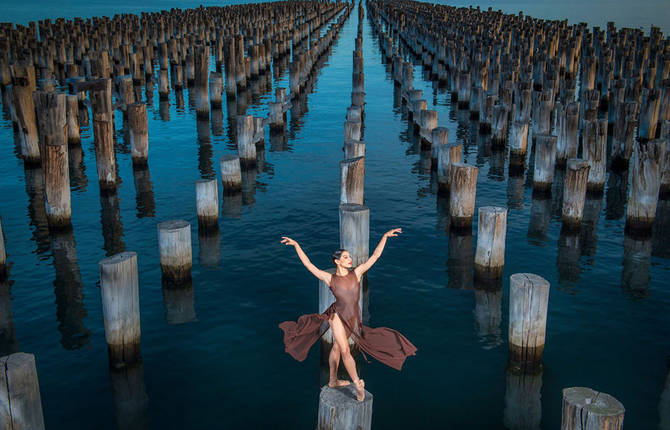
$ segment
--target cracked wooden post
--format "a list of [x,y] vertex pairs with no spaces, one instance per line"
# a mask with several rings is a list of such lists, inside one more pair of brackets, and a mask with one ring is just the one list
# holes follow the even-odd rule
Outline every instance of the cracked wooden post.
[[194,79],[195,89],[195,107],[197,118],[208,118],[210,107],[208,82],[209,83],[209,46],[196,46],[194,50],[195,62],[195,75]]
[[15,67],[12,89],[13,104],[12,104],[16,117],[20,142],[21,154],[25,164],[32,165],[41,163],[37,123],[33,95],[36,86],[33,66],[25,66],[23,67]]
[[172,285],[182,285],[188,283],[191,279],[192,256],[191,239],[191,229],[190,225],[187,221],[179,220],[170,220],[158,224],[160,262],[163,282]]
[[224,194],[228,194],[229,195],[241,192],[242,187],[241,170],[241,166],[239,157],[235,155],[225,155],[220,158],[220,165],[222,185]]
[[364,205],[364,188],[365,166],[365,157],[358,157],[351,159],[346,159],[340,162],[340,204],[348,203]]
[[116,161],[114,149],[114,117],[112,106],[111,79],[106,78],[88,83],[90,94],[93,118],[93,129],[95,141],[95,147],[96,161],[99,184],[102,190],[112,190],[116,189]]
[[255,132],[255,125],[253,116],[249,115],[238,115],[236,119],[236,132],[239,157],[241,165],[245,168],[253,168],[256,163],[256,147],[253,139]]
[[354,121],[346,120],[344,123],[344,139],[347,140],[347,139],[352,140],[360,141],[361,135],[361,131],[362,121]]
[[434,127],[431,132],[431,170],[437,171],[438,165],[438,159],[440,147],[448,144],[448,139],[449,133],[448,128],[444,127]]
[[514,121],[511,126],[509,137],[510,161],[511,164],[520,165],[524,165],[527,148],[529,122],[522,122]]
[[209,231],[216,230],[218,226],[219,207],[218,200],[218,189],[216,179],[212,179],[210,180],[199,180],[195,182],[196,194],[196,206],[198,222],[198,231]]
[[369,257],[369,220],[370,210],[366,206],[348,203],[339,205],[340,241],[340,248],[345,249],[349,252],[352,258],[352,265],[355,267],[365,262]]
[[67,137],[68,145],[73,146],[80,145],[81,141],[79,115],[79,95],[67,95],[66,104]]
[[606,176],[606,172],[607,122],[606,118],[601,120],[587,121],[584,122],[582,151],[584,159],[588,162],[590,167],[587,188],[589,192],[596,193],[602,193],[605,184]]
[[140,320],[137,254],[133,252],[123,252],[104,259],[99,262],[101,293],[106,342],[108,346],[109,365],[113,368],[123,368],[141,361],[140,346]]
[[462,229],[471,228],[474,212],[478,171],[477,167],[465,164],[452,162],[449,175],[450,189],[449,213],[450,213],[451,228]]
[[541,367],[542,355],[545,343],[547,309],[548,305],[549,291],[550,286],[548,281],[537,275],[529,273],[517,273],[510,277],[509,332],[509,356],[510,362],[524,370],[535,369]]
[[566,174],[564,184],[562,214],[562,220],[565,225],[572,229],[579,227],[583,216],[590,167],[588,162],[582,159],[571,158],[567,162]]
[[365,155],[366,147],[365,143],[357,140],[345,139],[344,146],[344,159],[350,159],[360,157],[364,157]]
[[438,192],[441,194],[445,195],[449,193],[451,186],[451,169],[454,164],[462,162],[462,144],[451,143],[453,144],[440,145],[438,149],[437,160]]
[[18,352],[0,358],[0,406],[0,428],[7,429],[22,429],[41,430],[45,429],[39,385],[34,354]]
[[593,389],[585,387],[573,387],[563,389],[562,402],[562,413],[561,430],[623,430],[623,426],[625,411],[624,405],[611,395],[593,390]]
[[632,161],[633,166],[632,173],[632,179],[626,213],[626,231],[642,235],[649,234],[655,217],[662,173],[663,158],[666,142],[662,139],[636,143]]
[[507,209],[502,207],[492,206],[479,207],[478,233],[476,249],[474,261],[474,271],[475,279],[486,280],[496,280],[502,277],[504,265],[506,235]]
[[352,383],[348,386],[337,388],[331,388],[326,385],[321,388],[319,399],[318,417],[317,430],[347,430],[351,429],[362,430],[371,430],[373,402],[373,395],[366,390],[363,402],[358,402],[356,398],[356,391]]
[[127,110],[128,106],[135,102],[135,94],[133,88],[133,81],[131,76],[127,75],[118,78],[118,92],[117,103],[118,107],[122,112],[124,118],[127,118]]
[[45,191],[44,195],[47,218],[50,228],[62,228],[71,225],[71,202],[68,157],[66,107],[66,95],[46,92],[38,91],[34,93],[34,102],[37,114],[40,119],[38,125],[43,157],[43,165],[45,180]]
[[493,146],[503,146],[507,140],[508,128],[508,115],[509,111],[507,107],[503,105],[496,105],[493,107],[492,116],[493,114],[491,125],[492,134],[491,141]]
[[564,165],[568,159],[577,157],[579,122],[579,103],[574,102],[568,104],[564,107],[559,108],[557,115],[558,116],[557,133],[556,163],[560,166]]
[[132,163],[135,165],[143,165],[147,164],[148,158],[148,143],[149,139],[148,130],[148,123],[146,105],[143,103],[135,103],[127,107],[128,122],[131,150]]
[[539,192],[550,192],[553,181],[556,156],[556,147],[557,137],[550,135],[537,135],[535,145],[535,157],[533,179],[533,188]]

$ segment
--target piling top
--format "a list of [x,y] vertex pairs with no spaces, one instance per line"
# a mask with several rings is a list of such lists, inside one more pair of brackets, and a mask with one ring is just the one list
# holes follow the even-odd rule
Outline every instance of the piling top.
[[115,265],[125,261],[136,257],[137,256],[136,252],[126,251],[119,253],[103,259],[99,261],[99,265],[102,266],[111,265]]
[[198,184],[205,184],[212,183],[212,182],[216,183],[217,180],[215,179],[202,179],[194,181],[196,182],[194,183]]
[[507,212],[507,208],[506,208],[499,206],[484,206],[479,208],[479,213],[485,212],[497,214],[503,214]]
[[576,406],[581,410],[586,409],[591,413],[601,416],[617,416],[624,413],[625,409],[622,403],[612,396],[608,394],[596,391],[590,388],[584,387],[571,387],[563,389],[563,399],[570,404]]
[[356,398],[356,391],[353,383],[343,387],[332,388],[325,384],[321,389],[320,396],[319,395],[320,404],[325,404],[331,407],[335,407],[339,410],[343,410],[353,406],[361,406],[369,404],[373,402],[373,395],[366,390],[365,391],[365,397],[362,402],[358,402]]
[[588,161],[581,159],[576,158],[572,158],[567,160],[567,169],[570,170],[580,170],[589,166],[589,165]]
[[170,220],[158,224],[158,230],[167,231],[171,231],[180,230],[191,225],[187,221],[181,220]]
[[237,155],[232,154],[228,155],[225,155],[220,158],[220,161],[230,161],[239,160],[239,156]]
[[516,285],[531,285],[534,287],[549,286],[549,282],[545,279],[538,275],[530,273],[517,273],[510,276],[510,283]]
[[351,203],[342,203],[344,204],[340,204],[340,211],[351,212],[356,212],[367,211],[369,210],[368,206]]

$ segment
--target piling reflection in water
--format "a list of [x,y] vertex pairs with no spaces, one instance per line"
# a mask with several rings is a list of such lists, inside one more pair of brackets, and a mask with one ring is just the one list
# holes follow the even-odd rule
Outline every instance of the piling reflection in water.
[[89,343],[90,331],[85,327],[83,320],[87,314],[84,306],[83,285],[78,261],[76,245],[73,230],[70,228],[65,230],[50,233],[50,237],[54,268],[56,273],[54,284],[54,290],[56,298],[56,312],[59,323],[58,329],[61,333],[61,345],[68,350],[77,349]]
[[583,217],[581,225],[581,233],[582,255],[591,256],[591,257],[595,256],[597,247],[597,228],[603,204],[603,193],[595,194],[587,192],[585,201]]
[[511,160],[508,169],[507,198],[507,207],[510,209],[522,209],[523,207],[524,190],[523,169],[523,164],[513,164]]
[[546,235],[551,219],[551,199],[549,195],[542,193],[533,193],[530,214],[528,231],[527,236],[531,244],[542,246],[546,241]]
[[648,286],[650,279],[649,273],[651,264],[652,242],[651,237],[637,237],[626,233],[624,236],[623,246],[624,250],[623,255],[622,284],[622,288],[634,298],[638,299],[647,297],[649,295]]
[[485,350],[493,349],[503,344],[503,340],[501,334],[502,308],[502,279],[485,283],[475,279],[474,285],[475,307],[473,312],[474,316],[476,333],[482,348]]
[[581,254],[581,238],[579,230],[569,228],[563,224],[558,241],[557,264],[560,285],[568,283],[576,284],[579,280],[581,272],[580,260]]
[[147,165],[133,165],[133,174],[136,193],[136,206],[137,210],[136,214],[137,218],[150,217],[155,217],[155,203],[154,199],[153,186],[150,175],[149,169]]
[[[670,428],[670,372],[669,372],[665,382],[664,388],[661,394],[658,407],[659,415],[659,429],[666,429]],[[670,365],[670,358],[667,363]]]
[[19,351],[19,346],[16,334],[13,318],[11,298],[11,294],[10,289],[12,282],[8,281],[0,281],[0,358]]
[[214,136],[223,136],[224,134],[223,113],[222,109],[218,108],[213,108],[211,111],[211,131]]
[[68,160],[69,168],[70,186],[72,191],[76,191],[85,192],[88,183],[88,179],[86,175],[86,169],[83,158],[84,156],[82,149],[80,145],[75,145],[68,148]]
[[609,220],[618,220],[623,218],[625,214],[625,208],[628,196],[628,182],[629,170],[613,170],[609,172],[609,176],[607,182],[605,218]]
[[666,258],[670,258],[670,199],[659,199],[657,206],[655,219],[652,231],[652,255],[656,257]]
[[503,420],[505,427],[511,430],[531,430],[540,429],[542,408],[541,400],[542,378],[542,370],[531,373],[525,373],[513,366],[507,366],[506,375],[505,406]]
[[211,269],[218,269],[221,256],[220,237],[220,233],[217,224],[216,228],[205,230],[198,229],[199,255],[199,264],[204,267]]
[[160,100],[159,103],[159,111],[160,119],[165,122],[169,122],[170,120],[170,104],[169,100]]
[[211,139],[209,125],[209,121],[206,119],[199,119],[196,121],[197,127],[198,157],[198,166],[200,173],[202,179],[216,179],[216,173],[213,164],[213,149],[211,143]]
[[279,131],[273,131],[271,129],[269,136],[270,146],[269,151],[274,152],[291,151],[292,149],[290,145],[289,146],[288,136],[285,130]]
[[149,399],[146,392],[143,368],[143,364],[141,363],[118,370],[110,368],[110,383],[113,399],[115,411],[115,417],[118,430],[143,430],[149,428],[148,414],[147,412]]
[[563,199],[565,178],[566,176],[566,172],[565,168],[555,168],[551,192],[552,204],[552,216],[560,219],[562,216]]
[[457,229],[449,227],[449,246],[447,265],[448,279],[448,287],[458,289],[472,289],[473,283],[474,254],[472,229]]
[[184,97],[183,90],[180,89],[175,91],[175,103],[176,111],[181,114],[184,114],[186,109],[185,108],[185,102]]
[[100,194],[102,235],[104,241],[103,248],[106,252],[106,256],[110,256],[125,251],[125,245],[123,241],[123,227],[121,219],[118,196],[115,192],[104,192]]
[[36,243],[37,247],[37,254],[43,254],[49,250],[49,243],[48,228],[44,198],[44,174],[41,167],[28,167],[26,166],[24,170],[26,190],[28,197],[28,214],[30,221],[30,225],[33,227],[32,238]]
[[496,147],[492,149],[489,161],[490,166],[488,174],[488,178],[494,181],[504,181],[505,177],[504,173],[505,157],[506,153],[503,148]]
[[178,285],[170,284],[163,282],[162,289],[165,311],[166,322],[171,325],[182,324],[196,321],[196,315],[194,305],[194,294],[192,281],[188,281]]

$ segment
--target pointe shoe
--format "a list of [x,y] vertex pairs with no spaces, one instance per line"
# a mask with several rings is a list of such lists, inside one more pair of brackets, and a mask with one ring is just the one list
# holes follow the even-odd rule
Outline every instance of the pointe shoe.
[[365,385],[363,380],[359,379],[358,383],[354,384],[356,389],[357,395],[356,394],[357,401],[361,402],[364,400],[365,396],[365,388],[364,390]]

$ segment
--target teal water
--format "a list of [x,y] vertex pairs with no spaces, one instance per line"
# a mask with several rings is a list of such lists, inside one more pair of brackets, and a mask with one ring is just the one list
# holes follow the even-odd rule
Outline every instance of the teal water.
[[[5,114],[0,127],[0,194],[3,198],[0,208],[11,268],[11,297],[2,296],[6,316],[9,302],[14,330],[2,348],[35,353],[47,428],[129,428],[126,420],[134,415],[122,405],[129,400],[148,428],[315,428],[319,389],[324,379],[317,344],[302,364],[284,353],[278,323],[318,309],[318,283],[301,265],[294,252],[278,243],[283,234],[298,240],[316,265],[328,268],[330,253],[339,246],[338,204],[344,116],[348,105],[357,17],[354,12],[315,79],[312,91],[290,113],[286,141],[266,135],[265,164],[249,177],[241,201],[224,200],[219,237],[203,237],[196,229],[194,180],[218,174],[218,158],[235,150],[227,117],[232,106],[225,106],[209,123],[196,121],[191,94],[185,89],[181,99],[172,91],[168,107],[160,105],[156,86],[149,107],[149,173],[133,171],[121,117],[117,114],[117,158],[122,182],[116,199],[99,196],[91,130],[84,130],[82,165],[74,166],[72,188],[73,235],[48,235],[39,198],[28,192],[33,181],[15,155],[12,125]],[[394,86],[367,19],[364,26],[366,106],[364,139],[367,144],[365,196],[370,212],[371,248],[388,228],[403,227],[404,235],[390,240],[380,261],[369,273],[369,325],[395,327],[420,348],[399,373],[377,362],[362,363],[361,373],[374,397],[373,428],[510,428],[513,380],[506,375],[509,275],[533,271],[551,282],[544,365],[533,399],[541,415],[541,429],[559,427],[562,388],[584,385],[613,395],[626,406],[626,428],[655,429],[668,409],[670,344],[670,252],[667,239],[670,202],[660,202],[656,231],[648,243],[632,244],[624,236],[626,181],[610,173],[604,197],[588,201],[594,223],[581,233],[581,247],[571,249],[561,231],[556,200],[534,200],[526,174],[521,178],[509,177],[505,155],[491,151],[489,140],[477,133],[478,125],[451,105],[449,94],[423,78],[420,64],[415,64],[415,87],[424,90],[430,108],[439,111],[439,125],[450,128],[450,140],[463,142],[465,161],[478,166],[477,206],[498,205],[509,207],[505,272],[501,292],[488,294],[473,288],[469,275],[475,235],[458,236],[445,230],[445,201],[438,196],[401,108],[394,103]],[[143,364],[141,371],[125,376],[109,372],[99,289],[98,260],[121,249],[138,252]],[[161,289],[156,224],[173,218],[187,219],[193,227],[193,296],[167,297]],[[263,115],[275,87],[288,85],[286,72],[253,97],[247,113]],[[178,325],[168,324],[168,304],[193,305],[196,321]],[[57,252],[61,243],[76,247],[76,257]],[[643,250],[634,259],[627,254],[634,244]]]

